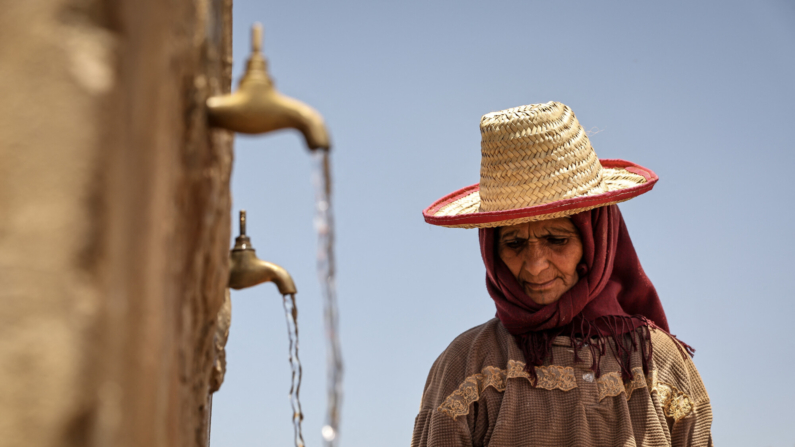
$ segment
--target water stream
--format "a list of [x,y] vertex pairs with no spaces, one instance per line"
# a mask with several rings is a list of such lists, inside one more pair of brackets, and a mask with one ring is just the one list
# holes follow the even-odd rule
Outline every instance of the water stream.
[[327,349],[327,410],[325,424],[321,432],[326,447],[338,446],[340,413],[342,394],[342,386],[343,366],[338,335],[338,312],[335,277],[334,236],[334,225],[331,198],[331,185],[329,151],[317,150],[312,153],[313,172],[312,177],[315,191],[316,214],[314,223],[318,237],[317,268],[324,304],[324,320]]
[[295,294],[288,295],[283,295],[283,302],[287,324],[289,344],[289,355],[288,359],[291,367],[291,385],[289,394],[293,413],[292,419],[294,431],[294,439],[296,447],[305,447],[301,426],[303,417],[300,401],[300,391],[302,376],[302,368],[299,356],[297,310],[295,299]]

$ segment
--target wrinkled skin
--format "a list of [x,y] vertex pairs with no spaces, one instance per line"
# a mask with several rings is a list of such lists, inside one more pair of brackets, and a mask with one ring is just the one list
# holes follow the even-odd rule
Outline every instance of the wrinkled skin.
[[579,280],[577,266],[582,259],[583,249],[579,233],[572,221],[566,217],[556,219],[525,223],[499,228],[498,252],[500,257],[523,288],[525,292],[535,303],[543,305],[554,303]]

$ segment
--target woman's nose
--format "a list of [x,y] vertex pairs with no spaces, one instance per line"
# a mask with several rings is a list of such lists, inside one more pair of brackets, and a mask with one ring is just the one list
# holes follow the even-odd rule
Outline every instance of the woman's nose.
[[549,263],[544,249],[534,244],[529,244],[528,248],[525,251],[524,269],[533,276],[537,276],[549,267]]

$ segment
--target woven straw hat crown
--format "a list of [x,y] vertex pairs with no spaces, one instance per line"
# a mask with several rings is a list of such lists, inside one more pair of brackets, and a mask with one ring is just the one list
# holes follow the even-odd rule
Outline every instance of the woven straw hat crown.
[[601,194],[607,191],[602,167],[584,130],[569,107],[556,101],[543,104],[527,105],[491,113],[483,116],[480,123],[482,156],[480,182],[480,212],[512,210],[545,204],[569,198]]

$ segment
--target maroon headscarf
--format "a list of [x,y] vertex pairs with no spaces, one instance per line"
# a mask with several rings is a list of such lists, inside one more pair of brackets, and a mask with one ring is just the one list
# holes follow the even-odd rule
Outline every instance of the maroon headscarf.
[[[656,327],[669,332],[666,316],[654,286],[643,271],[620,212],[616,205],[609,205],[571,216],[572,221],[579,231],[583,247],[583,258],[577,269],[580,280],[555,303],[541,306],[530,299],[499,256],[497,249],[498,233],[497,228],[479,229],[479,236],[482,256],[485,264],[487,288],[496,305],[498,318],[515,339],[525,356],[529,373],[535,382],[535,366],[541,366],[551,351],[552,342],[557,335],[569,335],[575,348],[575,359],[579,360],[577,353],[587,342],[593,354],[592,370],[599,376],[599,357],[605,354],[608,339],[613,339],[624,380],[631,379],[629,360],[631,351],[642,350],[644,373],[652,352],[649,327]],[[683,344],[685,349],[692,350],[689,346]]]

